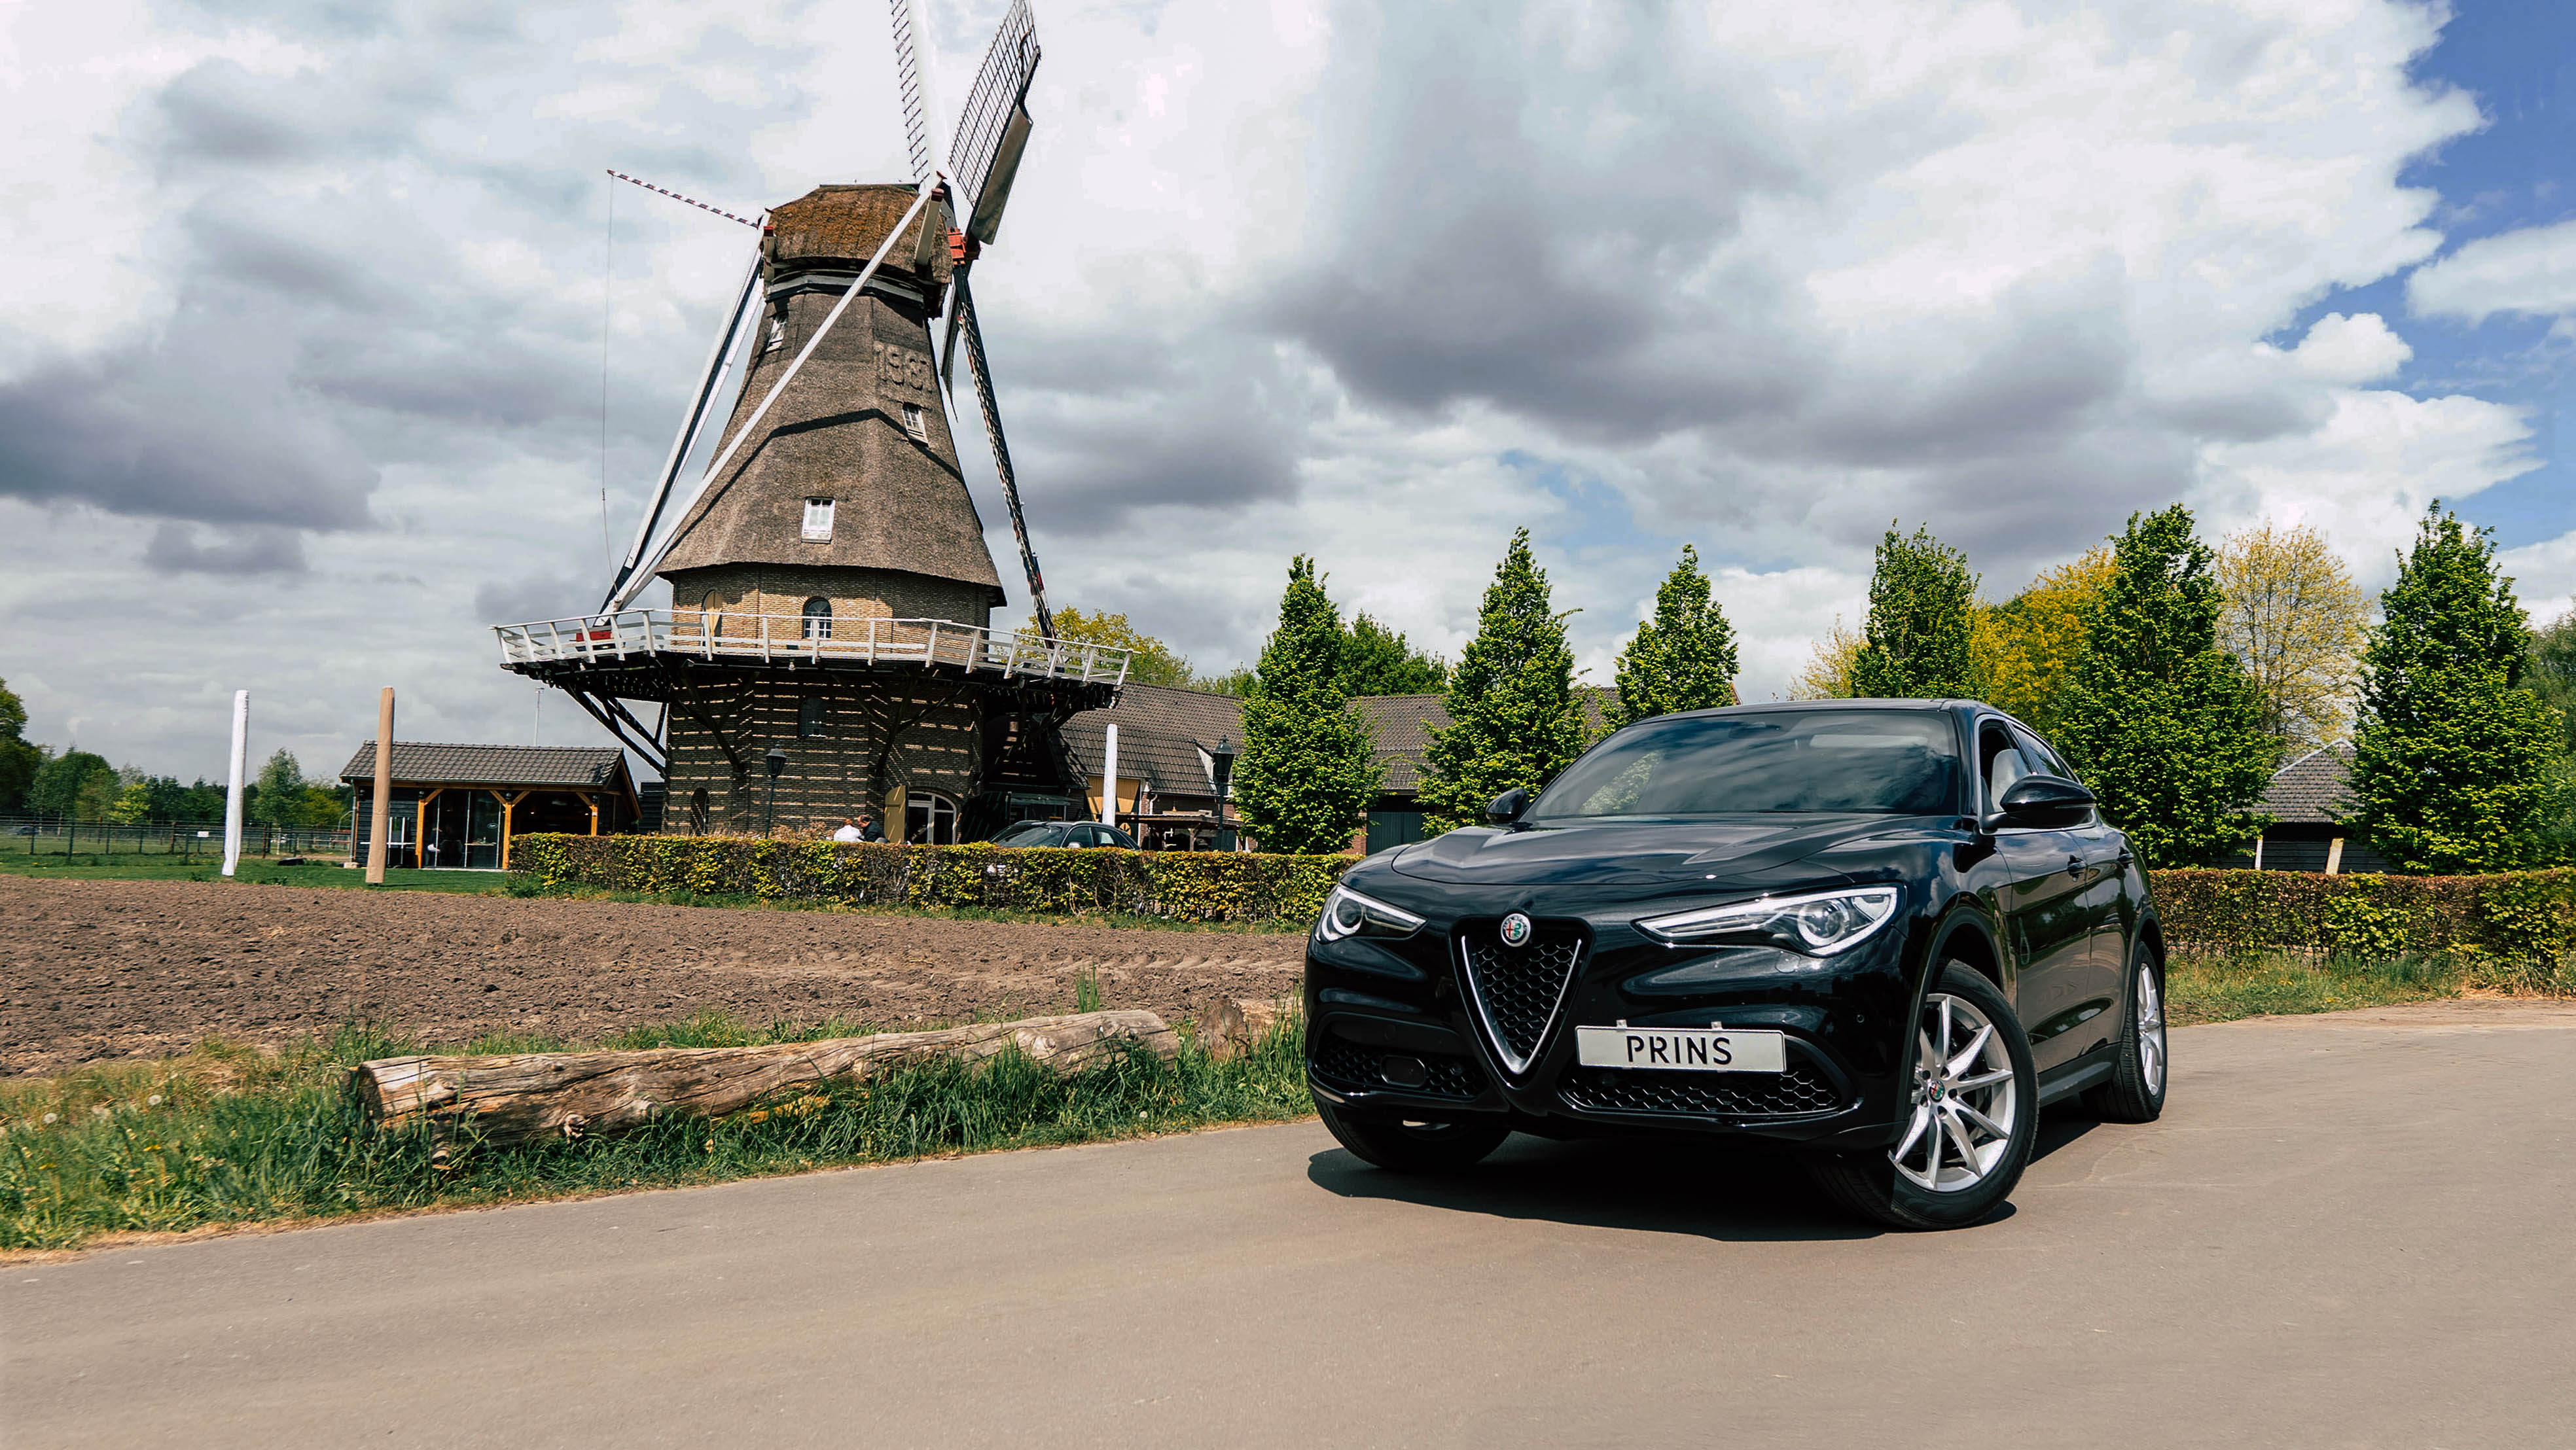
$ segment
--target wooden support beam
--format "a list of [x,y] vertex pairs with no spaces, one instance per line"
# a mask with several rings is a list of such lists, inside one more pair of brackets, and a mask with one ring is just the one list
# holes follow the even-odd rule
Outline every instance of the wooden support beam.
[[1062,1074],[1122,1054],[1135,1044],[1168,1061],[1179,1050],[1176,1032],[1148,1010],[1114,1010],[936,1030],[752,1047],[469,1056],[411,1056],[367,1062],[353,1071],[349,1085],[369,1118],[378,1128],[395,1128],[426,1119],[444,1131],[469,1123],[490,1144],[503,1145],[547,1137],[609,1135],[670,1115],[723,1117],[781,1093],[834,1080],[863,1080],[900,1067],[944,1058],[977,1064],[1014,1049]]

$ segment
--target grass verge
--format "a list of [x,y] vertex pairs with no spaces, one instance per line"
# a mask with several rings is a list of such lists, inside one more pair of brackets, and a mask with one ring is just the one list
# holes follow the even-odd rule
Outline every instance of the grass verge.
[[[972,1069],[950,1062],[906,1069],[866,1083],[832,1084],[725,1119],[660,1121],[618,1138],[494,1148],[459,1137],[445,1162],[433,1165],[428,1131],[371,1133],[343,1089],[346,1067],[417,1048],[357,1026],[276,1057],[215,1042],[161,1063],[97,1065],[52,1079],[0,1082],[0,1249],[71,1249],[106,1233],[171,1231],[437,1207],[487,1205],[638,1188],[672,1187],[966,1152],[1075,1143],[1301,1117],[1309,1112],[1296,1029],[1289,1026],[1238,1059],[1219,1063],[1190,1043],[1168,1064],[1141,1050],[1065,1078],[1015,1055]],[[722,1046],[846,1035],[865,1029],[837,1022],[754,1030],[714,1014],[621,1035],[603,1047]],[[535,1038],[487,1038],[472,1051],[538,1051],[566,1045]]]
[[2389,959],[2315,958],[2293,953],[2198,953],[2178,950],[2167,964],[2166,994],[2169,1020],[2175,1024],[2226,1021],[2250,1016],[2326,1012],[2456,997],[2474,983],[2459,964],[2443,958],[2403,957]]
[[[227,881],[222,875],[220,853],[175,856],[158,853],[80,853],[68,856],[59,852],[31,855],[0,850],[0,873],[36,879]],[[341,868],[336,859],[308,858],[308,865],[282,866],[258,857],[243,857],[231,884],[263,884],[339,888],[365,888],[365,871]],[[388,870],[386,888],[486,895],[503,893],[505,878],[496,872]]]

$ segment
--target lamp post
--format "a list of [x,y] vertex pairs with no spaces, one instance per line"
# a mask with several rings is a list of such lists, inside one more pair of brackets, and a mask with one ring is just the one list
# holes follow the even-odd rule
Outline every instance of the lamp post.
[[775,796],[778,780],[787,768],[788,760],[783,750],[774,744],[766,753],[765,760],[769,780],[767,804],[764,815],[764,836],[774,830],[774,814]]
[[1212,762],[1218,827],[1216,850],[1230,852],[1235,849],[1234,836],[1227,823],[1227,802],[1236,750],[1228,737],[1221,736],[1219,743],[1209,751]]

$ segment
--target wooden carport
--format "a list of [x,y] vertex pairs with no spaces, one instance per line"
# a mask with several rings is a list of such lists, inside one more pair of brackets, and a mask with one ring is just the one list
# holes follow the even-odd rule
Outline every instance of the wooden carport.
[[[623,752],[614,748],[513,746],[395,742],[388,828],[392,860],[399,865],[507,870],[512,837],[536,829],[559,829],[596,834],[634,829],[641,809]],[[352,850],[370,837],[375,746],[362,745],[340,775],[359,789]],[[436,825],[440,819],[462,819],[462,828],[450,834]]]

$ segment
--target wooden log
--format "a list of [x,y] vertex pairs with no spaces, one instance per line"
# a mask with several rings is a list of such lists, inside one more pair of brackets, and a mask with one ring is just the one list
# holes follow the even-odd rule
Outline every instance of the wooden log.
[[412,1056],[368,1062],[353,1070],[350,1086],[372,1123],[387,1129],[425,1119],[445,1129],[470,1121],[489,1143],[508,1144],[546,1137],[614,1134],[667,1115],[722,1117],[783,1092],[839,1079],[859,1080],[907,1065],[945,1058],[975,1063],[1015,1050],[1063,1074],[1123,1053],[1134,1043],[1167,1060],[1177,1052],[1177,1035],[1154,1012],[1113,1010],[937,1030],[753,1047],[466,1056]]
[[1284,1018],[1297,1016],[1296,1003],[1253,999],[1217,998],[1202,1006],[1195,1020],[1197,1038],[1215,1060],[1226,1061],[1242,1055],[1263,1039]]

